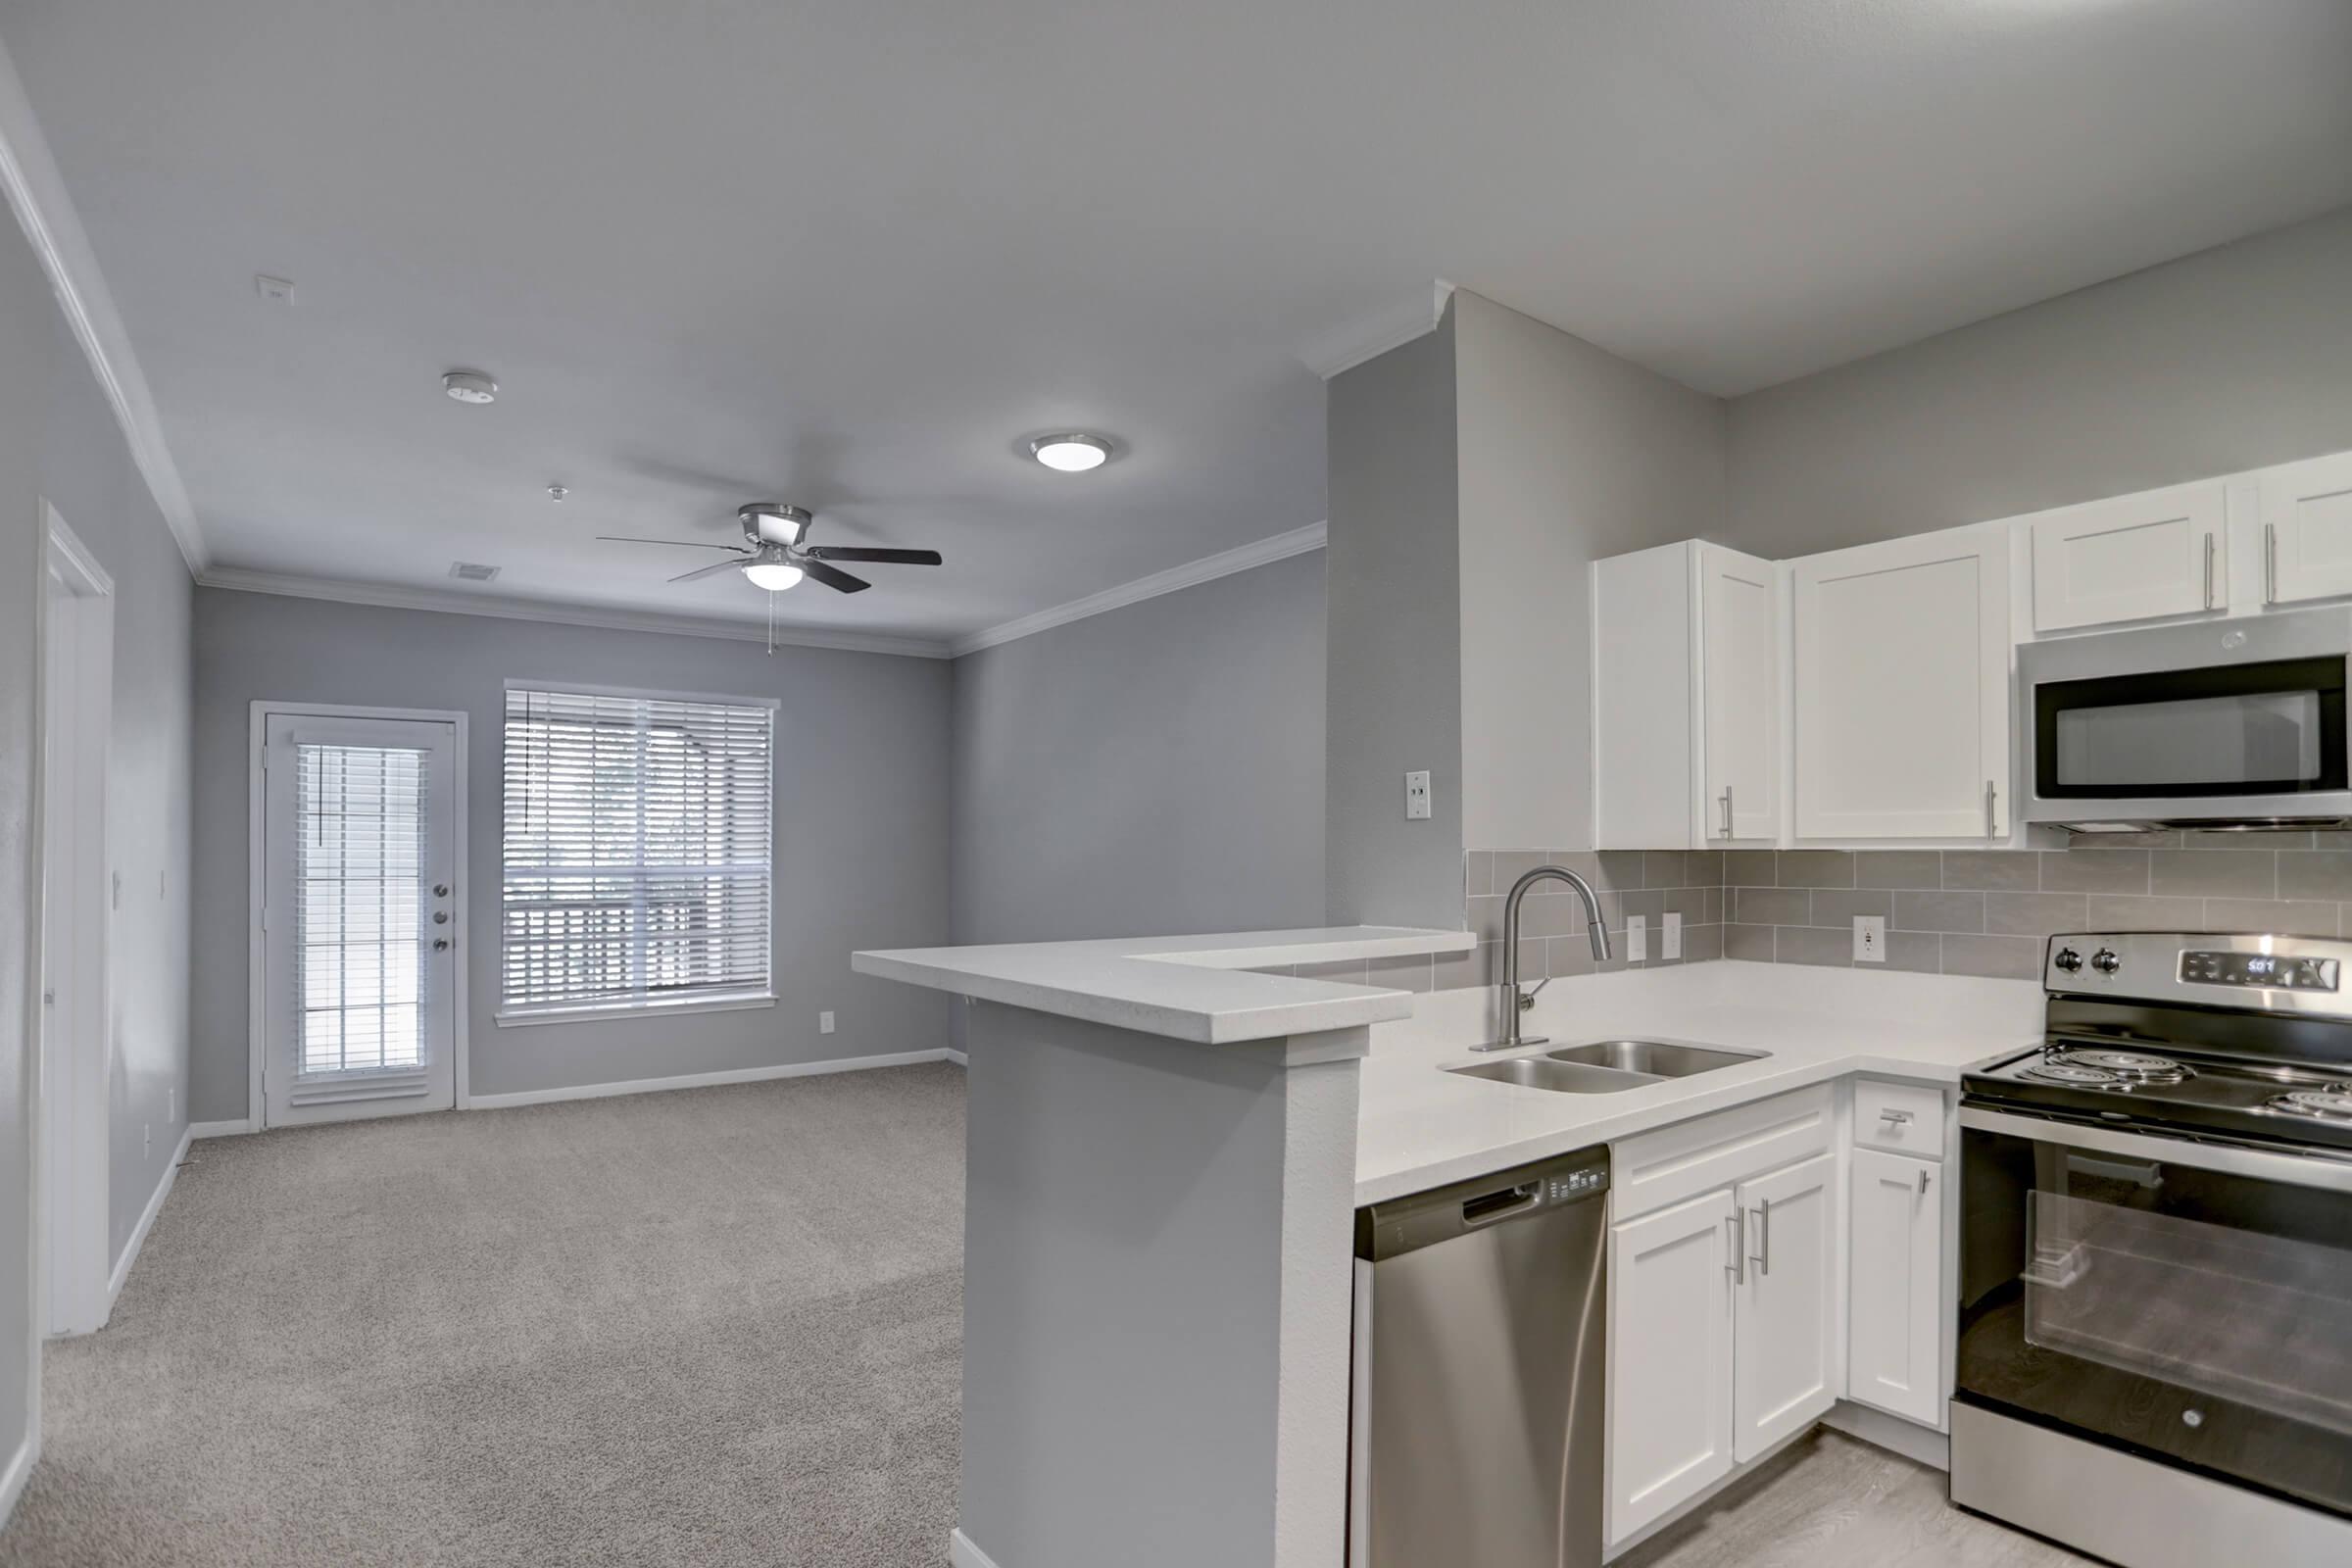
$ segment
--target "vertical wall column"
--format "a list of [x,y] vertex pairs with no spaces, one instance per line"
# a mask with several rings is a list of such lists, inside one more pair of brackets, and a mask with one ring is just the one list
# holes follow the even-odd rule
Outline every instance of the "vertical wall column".
[[972,1003],[969,1029],[963,1450],[957,1562],[999,1568],[1334,1568],[1344,1548],[1355,1117],[1364,1028],[1236,1045],[1200,1046],[993,1004]]

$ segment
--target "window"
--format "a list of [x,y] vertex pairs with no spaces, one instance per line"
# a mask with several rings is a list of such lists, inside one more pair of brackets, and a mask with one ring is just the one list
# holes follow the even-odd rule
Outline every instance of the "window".
[[505,715],[502,1019],[770,1000],[771,764],[772,706],[628,694],[509,689]]

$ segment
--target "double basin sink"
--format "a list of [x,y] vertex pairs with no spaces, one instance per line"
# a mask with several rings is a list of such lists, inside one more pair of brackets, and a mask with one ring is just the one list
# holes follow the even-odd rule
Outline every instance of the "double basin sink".
[[1597,1094],[1617,1092],[1731,1066],[1765,1056],[1766,1053],[1645,1040],[1603,1040],[1545,1052],[1446,1069],[1464,1076],[1563,1093]]

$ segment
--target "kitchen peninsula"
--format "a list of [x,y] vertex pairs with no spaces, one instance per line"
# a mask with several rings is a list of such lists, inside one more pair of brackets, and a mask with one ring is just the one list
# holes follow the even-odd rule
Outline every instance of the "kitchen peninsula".
[[2023,1049],[2036,1038],[2039,990],[2014,981],[1810,970],[1730,961],[1558,980],[1539,995],[1528,1031],[1563,1043],[1621,1036],[1693,1040],[1762,1054],[1728,1068],[1603,1095],[1544,1094],[1445,1071],[1483,1060],[1468,1046],[1492,1035],[1493,987],[1417,994],[1291,974],[1295,966],[1467,952],[1469,932],[1360,928],[858,954],[859,971],[969,997],[964,1454],[956,1552],[961,1568],[1072,1568],[1103,1562],[1329,1568],[1342,1561],[1347,1528],[1353,1213],[1358,1206],[1863,1075],[1947,1087],[1965,1067]]

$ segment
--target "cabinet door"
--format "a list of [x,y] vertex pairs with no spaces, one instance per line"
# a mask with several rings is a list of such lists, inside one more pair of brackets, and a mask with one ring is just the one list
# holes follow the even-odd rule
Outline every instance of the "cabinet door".
[[1693,657],[1697,636],[1692,608],[1694,546],[1685,542],[1595,562],[1592,572],[1595,846],[1600,849],[1696,849],[1693,754],[1697,727],[1692,719]]
[[1735,1459],[1743,1464],[1812,1422],[1836,1401],[1838,1378],[1835,1352],[1837,1258],[1836,1198],[1837,1156],[1831,1152],[1740,1186],[1735,1197],[1742,1220],[1738,1232],[1746,1253],[1737,1290],[1735,1348]]
[[1795,833],[1798,838],[1994,839],[2007,836],[2009,761],[2008,532],[1999,525],[1978,525],[1805,558],[1793,564]]
[[1612,1229],[1609,1260],[1608,1540],[1620,1543],[1728,1474],[1734,1466],[1733,1369],[1733,1193],[1722,1189]]
[[1772,563],[1710,544],[1697,549],[1701,686],[1702,837],[1711,842],[1775,842],[1779,833],[1780,740],[1779,702],[1779,586]]
[[2258,478],[2266,559],[2264,604],[2280,604],[2352,594],[2352,452],[2265,469]]
[[2224,554],[2226,488],[2221,480],[2211,480],[2070,507],[2035,516],[2031,525],[2034,629],[2044,631],[2217,610],[2229,604]]
[[1940,1166],[1909,1156],[1858,1149],[1851,1155],[1851,1197],[1848,1397],[1929,1426],[1942,1426],[1939,1326],[1943,1312]]

